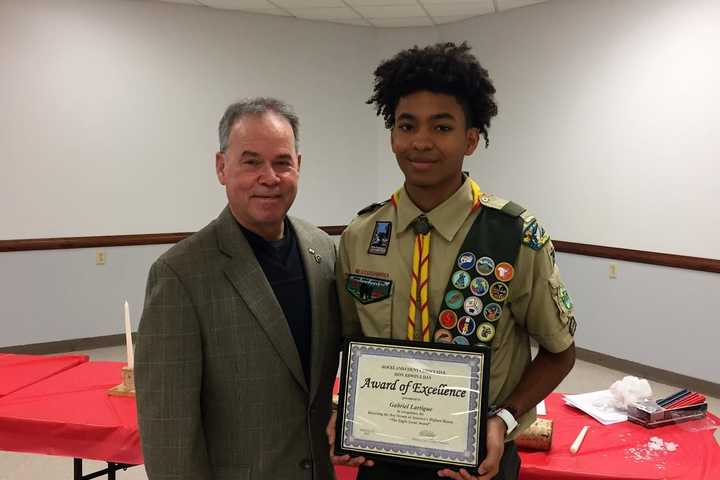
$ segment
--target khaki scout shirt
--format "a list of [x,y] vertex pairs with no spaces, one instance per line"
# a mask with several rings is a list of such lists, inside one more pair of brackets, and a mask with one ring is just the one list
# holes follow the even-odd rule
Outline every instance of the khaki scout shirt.
[[[357,216],[343,233],[340,242],[337,271],[337,284],[343,318],[343,335],[406,339],[413,250],[415,234],[410,223],[422,213],[402,188],[396,207],[390,201],[372,212]],[[510,291],[501,318],[496,324],[496,334],[492,342],[492,356],[488,404],[502,404],[515,388],[531,359],[529,336],[533,337],[542,347],[551,352],[560,352],[572,345],[574,325],[572,310],[560,299],[560,289],[564,289],[555,263],[552,245],[549,241],[537,251],[522,243],[514,267],[515,273],[510,285]],[[466,181],[452,196],[429,212],[424,212],[433,227],[431,232],[428,293],[431,336],[434,331],[449,277],[456,268],[456,259],[463,241],[480,210],[470,213],[473,200],[470,182]],[[346,289],[348,274],[357,274],[392,281],[390,297],[373,303],[361,304]],[[390,239],[386,255],[368,254],[376,222],[391,222]],[[507,202],[488,194],[482,194],[481,208],[501,208]],[[530,425],[535,419],[535,409],[531,410],[519,419],[518,432]],[[415,341],[421,338],[419,313],[416,319]],[[524,213],[523,218],[533,218]]]

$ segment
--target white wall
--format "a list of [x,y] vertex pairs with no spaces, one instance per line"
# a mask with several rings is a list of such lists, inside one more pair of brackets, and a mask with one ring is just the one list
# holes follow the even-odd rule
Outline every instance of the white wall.
[[716,205],[720,189],[717,166],[720,157],[720,136],[712,132],[720,123],[720,61],[720,2],[713,0],[625,0],[582,2],[564,0],[513,11],[442,30],[449,40],[469,39],[496,81],[501,112],[493,127],[492,149],[479,153],[471,164],[483,183],[533,210],[551,226],[554,237],[577,242],[720,259],[720,243],[709,239],[720,238],[720,211]]
[[375,159],[367,156],[367,145],[376,145],[374,115],[364,104],[373,67],[375,38],[370,29],[153,2],[116,0],[0,1],[0,156],[0,205],[13,206],[3,210],[0,239],[166,232],[197,230],[220,212],[226,200],[214,174],[214,154],[217,149],[217,124],[227,104],[243,96],[272,95],[293,103],[301,118],[301,190],[292,213],[320,224],[346,224],[359,204],[374,199]]

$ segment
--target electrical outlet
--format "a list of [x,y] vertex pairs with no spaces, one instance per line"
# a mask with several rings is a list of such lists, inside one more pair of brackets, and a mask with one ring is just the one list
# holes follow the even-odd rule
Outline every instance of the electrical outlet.
[[106,261],[106,255],[104,250],[97,250],[96,253],[96,265],[105,265]]
[[613,263],[609,264],[609,278],[612,279],[616,279],[617,277],[617,265]]

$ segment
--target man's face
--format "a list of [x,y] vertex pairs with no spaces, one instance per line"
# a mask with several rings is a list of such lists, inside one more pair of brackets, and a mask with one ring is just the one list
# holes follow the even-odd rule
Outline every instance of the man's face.
[[406,185],[424,188],[442,188],[459,181],[464,157],[472,154],[478,144],[479,132],[474,128],[467,129],[464,111],[456,98],[450,95],[423,91],[418,91],[401,98],[395,110],[395,123],[391,131],[391,146],[399,165],[405,177]]
[[225,186],[230,208],[236,219],[246,228],[261,235],[269,231],[277,231],[296,196],[301,158],[295,149],[295,139],[290,123],[280,115],[269,113],[245,115],[235,122],[231,130],[227,150],[216,154],[216,171],[219,182]]

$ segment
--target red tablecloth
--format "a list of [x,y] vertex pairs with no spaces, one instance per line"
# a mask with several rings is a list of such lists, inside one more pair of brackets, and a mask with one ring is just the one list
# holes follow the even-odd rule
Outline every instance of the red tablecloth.
[[88,355],[70,355],[48,356],[9,354],[0,354],[0,398],[56,374],[80,364],[88,361]]
[[[90,362],[84,363],[8,395],[0,400],[0,450],[48,454],[132,464],[143,463],[140,446],[134,398],[107,396],[107,390],[119,383],[121,362]],[[649,430],[627,422],[610,426],[602,426],[587,416],[563,404],[561,394],[553,394],[547,400],[548,418],[553,418],[555,427],[552,450],[548,452],[522,452],[521,480],[556,479],[605,479],[644,480],[663,479],[720,480],[720,450],[708,426],[720,424],[720,419],[710,414],[708,419]],[[569,446],[583,425],[589,425],[590,429],[579,453],[573,456],[568,453]],[[677,450],[655,449],[648,445],[652,436],[676,444]],[[342,480],[355,479],[356,469],[337,467],[338,478]]]
[[[714,440],[712,426],[720,426],[720,418],[710,414],[707,420],[684,423],[650,430],[628,422],[608,426],[604,426],[579,411],[564,404],[561,394],[551,394],[546,401],[548,414],[545,418],[554,419],[554,432],[551,452],[521,452],[522,463],[520,480],[652,480],[659,479],[708,480],[720,480],[720,448]],[[570,455],[569,448],[583,425],[589,425],[589,430],[578,454]],[[355,480],[358,469],[339,466],[336,470],[338,480]],[[677,445],[676,451],[669,451],[666,447],[666,441]],[[658,441],[651,442],[652,436],[663,440],[663,447],[658,449]]]
[[133,464],[143,463],[140,445],[134,397],[119,397],[107,395],[107,390],[120,383],[122,362],[89,362],[81,364],[0,399],[0,450],[46,454]]

